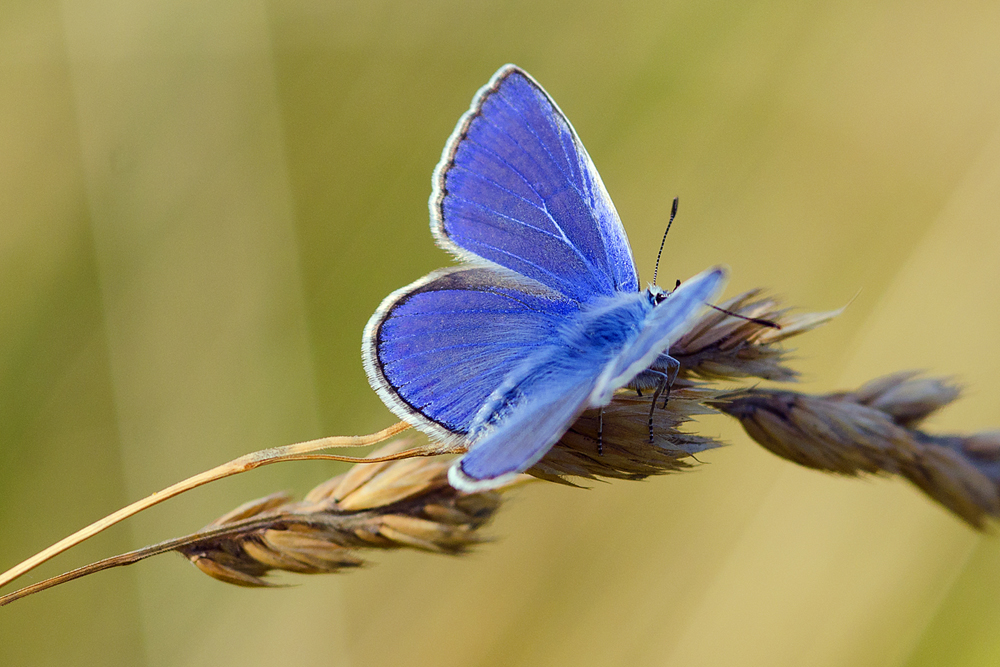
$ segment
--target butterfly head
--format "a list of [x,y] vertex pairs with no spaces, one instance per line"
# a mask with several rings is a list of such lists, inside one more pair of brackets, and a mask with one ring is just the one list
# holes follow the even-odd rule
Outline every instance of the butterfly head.
[[646,295],[651,305],[655,306],[667,299],[671,292],[665,290],[659,286],[654,284],[647,286]]

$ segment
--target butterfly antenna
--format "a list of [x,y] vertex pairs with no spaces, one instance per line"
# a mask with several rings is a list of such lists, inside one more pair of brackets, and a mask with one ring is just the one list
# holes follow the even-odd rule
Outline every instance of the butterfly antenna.
[[666,230],[665,231],[662,239],[654,269],[653,284],[656,284],[659,263],[665,243],[666,238],[677,212],[679,203],[679,198],[675,197],[673,201],[671,213]]
[[758,318],[749,317],[720,307],[709,303],[708,306],[718,311],[734,317],[760,325],[780,330],[782,327],[774,321]]

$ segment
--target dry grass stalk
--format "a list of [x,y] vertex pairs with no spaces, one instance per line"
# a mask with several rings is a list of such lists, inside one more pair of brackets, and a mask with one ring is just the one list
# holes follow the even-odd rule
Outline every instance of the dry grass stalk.
[[[209,536],[176,549],[206,574],[224,582],[244,586],[271,586],[264,576],[275,569],[305,574],[329,573],[364,564],[359,550],[411,548],[455,555],[484,540],[479,531],[501,505],[501,494],[496,491],[466,494],[447,485],[448,460],[417,458],[381,463],[361,464],[313,489],[300,503],[281,493],[247,503],[219,518],[202,531]],[[410,443],[399,440],[380,449],[376,454],[382,456],[400,451]]]
[[[326,459],[353,462],[359,459],[339,455],[317,454],[319,450],[335,447],[346,448],[367,446],[384,441],[410,427],[401,422],[376,433],[364,436],[332,436],[253,452],[206,471],[192,476],[135,502],[89,525],[32,556],[0,574],[0,587],[4,586],[55,556],[124,520],[159,503],[205,484],[263,466],[285,461]],[[453,451],[445,446],[426,448],[412,455],[427,456]]]
[[[307,574],[335,572],[365,564],[358,552],[369,549],[414,548],[438,553],[457,554],[484,540],[479,531],[493,516],[502,502],[499,491],[465,494],[454,489],[447,484],[447,460],[421,457],[360,464],[313,489],[301,502],[294,502],[288,494],[279,493],[245,503],[193,534],[99,561],[0,597],[0,606],[34,593],[102,570],[128,565],[168,551],[176,551],[187,557],[203,572],[226,583],[250,587],[274,586],[264,577],[274,569]],[[411,439],[399,439],[374,452],[370,458],[392,457],[411,444]]]
[[[706,381],[754,378],[793,382],[798,374],[786,364],[789,352],[780,343],[831,320],[842,311],[793,316],[776,300],[755,289],[729,300],[723,307],[755,322],[710,310],[669,351],[682,365],[667,406],[654,410],[653,443],[649,437],[650,396],[622,389],[603,411],[603,428],[598,438],[598,410],[586,410],[551,451],[528,473],[540,479],[572,485],[566,477],[634,479],[689,469],[694,455],[723,443],[681,429],[692,417],[718,410],[738,419],[752,438],[776,454],[801,465],[842,474],[900,474],[975,527],[982,528],[986,516],[1000,516],[1000,431],[968,436],[933,436],[915,428],[923,419],[958,396],[958,389],[948,382],[903,373],[870,382],[858,390],[822,396],[756,388],[724,393],[707,386]],[[299,503],[280,493],[241,505],[197,533],[89,565],[0,598],[0,606],[28,594],[106,568],[129,564],[166,551],[179,551],[205,573],[224,582],[244,586],[271,586],[265,576],[276,569],[300,573],[327,573],[362,565],[361,550],[411,548],[455,555],[484,540],[479,530],[497,511],[503,498],[499,491],[465,494],[447,485],[448,460],[413,458],[361,464],[315,488]],[[461,452],[461,448],[422,447],[403,455],[404,442],[396,441],[371,456],[391,458]],[[778,329],[759,320],[776,322]]]
[[818,395],[755,388],[742,391],[712,402],[718,409],[738,419],[752,439],[776,454],[801,465],[844,475],[875,474],[896,474],[904,477],[974,527],[982,529],[988,516],[1000,517],[1000,432],[988,432],[967,436],[935,436],[916,428],[926,417],[957,398],[960,390],[948,380],[916,377],[916,373],[906,371],[874,380],[855,391]]

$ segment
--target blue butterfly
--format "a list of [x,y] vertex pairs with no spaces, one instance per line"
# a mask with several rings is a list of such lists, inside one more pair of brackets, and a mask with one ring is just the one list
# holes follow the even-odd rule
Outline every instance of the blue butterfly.
[[704,305],[720,293],[727,276],[723,267],[709,268],[668,293],[653,285],[641,292],[626,232],[594,165],[567,118],[537,82],[517,66],[506,65],[479,91],[449,139],[434,173],[430,200],[431,228],[437,243],[464,263],[436,271],[387,296],[367,324],[363,340],[363,361],[371,385],[393,413],[440,441],[461,441],[470,448],[449,470],[449,483],[467,492],[499,487],[540,460],[585,409],[609,404],[615,391],[627,386],[669,386],[680,365],[668,355],[669,346],[689,330]]

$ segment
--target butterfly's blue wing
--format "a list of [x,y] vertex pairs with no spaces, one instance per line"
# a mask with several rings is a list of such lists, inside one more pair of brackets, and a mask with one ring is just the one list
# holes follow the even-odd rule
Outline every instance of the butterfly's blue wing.
[[473,443],[470,450],[449,470],[449,480],[456,488],[471,492],[499,486],[536,463],[555,444],[584,409],[608,405],[615,390],[623,387],[688,330],[700,311],[720,290],[725,281],[725,269],[715,268],[701,273],[683,284],[662,302],[653,307],[648,294],[622,295],[596,309],[580,313],[573,325],[563,328],[552,344],[537,348],[488,400],[472,424]]
[[599,296],[638,291],[638,280],[628,240],[614,206],[590,158],[568,120],[542,88],[529,75],[513,65],[502,67],[477,95],[469,111],[463,116],[446,146],[434,176],[434,188],[430,201],[432,230],[441,245],[465,260],[485,259],[533,279],[581,303]]
[[542,286],[493,269],[461,267],[437,271],[387,297],[365,327],[363,359],[370,383],[396,415],[441,440],[467,433],[474,417],[501,382],[534,351],[556,339],[560,326],[579,309],[576,303]]
[[518,400],[509,406],[509,412],[458,461],[449,470],[449,481],[452,486],[466,492],[474,492],[501,486],[539,461],[562,436],[587,404],[587,400],[601,368],[578,369],[576,373],[557,376],[547,375],[545,366],[540,366],[532,378],[517,388]]

